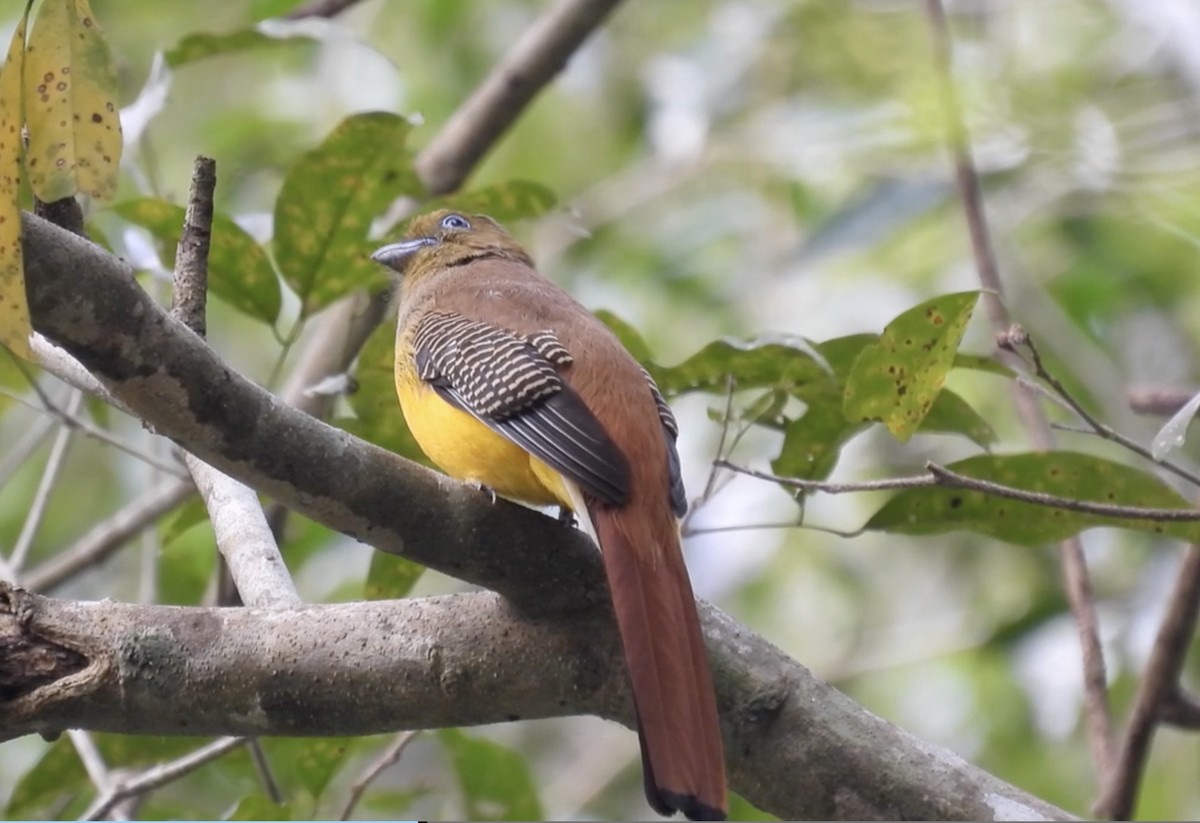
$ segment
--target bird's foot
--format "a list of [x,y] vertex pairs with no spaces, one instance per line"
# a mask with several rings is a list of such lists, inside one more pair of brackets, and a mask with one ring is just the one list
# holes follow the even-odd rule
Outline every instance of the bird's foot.
[[492,488],[475,479],[468,479],[463,481],[465,485],[473,489],[486,493],[489,497],[492,504],[496,503],[497,499],[497,494]]

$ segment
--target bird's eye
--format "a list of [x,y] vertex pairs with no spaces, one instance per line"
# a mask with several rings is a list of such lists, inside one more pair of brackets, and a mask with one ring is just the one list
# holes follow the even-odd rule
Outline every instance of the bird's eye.
[[440,224],[443,229],[460,230],[465,230],[470,228],[470,222],[459,214],[450,214],[443,218]]

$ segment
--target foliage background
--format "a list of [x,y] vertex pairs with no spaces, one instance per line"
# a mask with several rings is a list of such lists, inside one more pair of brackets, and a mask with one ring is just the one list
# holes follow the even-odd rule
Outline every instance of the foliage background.
[[[531,179],[554,190],[561,205],[539,220],[514,226],[544,270],[593,308],[609,308],[643,334],[659,362],[675,363],[718,336],[799,335],[815,340],[880,329],[893,315],[931,295],[978,285],[940,136],[928,24],[920,4],[871,1],[659,0],[623,6],[481,166],[469,185]],[[1054,369],[1108,421],[1147,440],[1153,424],[1130,415],[1124,393],[1131,384],[1195,380],[1200,144],[1197,139],[1200,10],[1183,0],[984,1],[952,3],[956,64],[1013,315],[1032,331]],[[1081,724],[1079,644],[1061,592],[1055,550],[1019,548],[967,534],[909,539],[870,534],[848,539],[820,531],[773,527],[797,516],[786,493],[739,476],[692,519],[688,551],[696,589],[877,713],[1060,806],[1085,813],[1096,785]],[[184,63],[173,68],[162,109],[147,118],[126,110],[127,172],[118,201],[147,194],[182,203],[195,154],[218,159],[218,208],[262,238],[286,169],[350,113],[379,109],[420,117],[409,144],[419,147],[546,6],[529,0],[367,0],[331,22],[307,21],[306,33]],[[369,797],[363,815],[434,817],[490,814],[618,817],[642,814],[635,736],[597,719],[579,718],[419,736]],[[1099,529],[1086,536],[1117,712],[1121,716],[1144,661],[1180,549],[1176,542]],[[125,105],[135,103],[158,54],[196,32],[233,33],[296,4],[282,0],[208,5],[94,1],[117,61]],[[176,537],[166,522],[158,532],[56,592],[62,596],[195,603],[205,596],[212,570],[211,531],[201,524]],[[50,556],[157,479],[150,468],[77,436],[35,542],[31,564]],[[337,813],[353,780],[383,741],[267,741],[267,752],[297,815]],[[19,814],[72,814],[86,801],[86,778],[67,744],[22,740],[2,745],[0,803],[21,785]],[[369,549],[296,519],[284,549],[305,599],[358,598],[372,556]],[[44,435],[31,461],[4,460],[51,420],[5,396],[0,424],[0,545],[17,541],[51,448]],[[1200,809],[1200,752],[1193,737],[1167,730],[1159,735],[1136,813],[1147,818],[1189,817]],[[144,817],[219,815],[258,791],[248,755],[238,753],[149,798]],[[966,439],[922,434],[903,447],[873,428],[845,447],[838,476],[879,477],[978,453]],[[269,328],[213,301],[209,340],[232,365],[263,382],[270,380],[281,348]],[[677,402],[685,478],[693,495],[704,487],[720,437],[721,398],[689,394]],[[998,430],[1001,452],[1027,448],[1002,379],[955,371],[950,383]],[[846,531],[857,529],[882,497],[812,498],[806,522]],[[184,750],[185,741],[101,738],[110,765],[152,761]],[[109,209],[90,217],[118,253],[145,264],[151,245]],[[735,460],[761,466],[778,452],[779,436],[754,429],[739,445]],[[519,787],[528,768],[537,798],[470,784],[493,766],[497,757]],[[143,437],[137,424],[89,404],[97,420],[130,440]],[[992,342],[979,319],[968,332],[966,349],[986,354]],[[417,592],[453,590],[460,584],[429,573]],[[10,31],[23,4],[5,0],[0,21]],[[1064,445],[1112,453],[1079,436],[1066,434]],[[465,743],[475,738],[500,742],[518,755]],[[290,299],[279,327],[286,333],[298,308]],[[9,373],[10,392],[28,393]]]

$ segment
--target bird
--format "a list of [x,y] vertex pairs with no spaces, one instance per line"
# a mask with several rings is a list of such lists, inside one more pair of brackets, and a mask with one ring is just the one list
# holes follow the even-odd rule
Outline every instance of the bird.
[[714,688],[695,600],[681,548],[679,521],[688,508],[676,443],[678,429],[673,413],[650,375],[596,316],[536,269],[530,255],[491,217],[441,209],[412,218],[401,240],[378,248],[371,257],[400,276],[394,372],[398,400],[410,432],[427,457],[447,474],[506,498],[568,511],[599,546],[612,600],[637,722],[647,802],[664,817],[680,811],[691,820],[724,820],[728,812],[724,751]]

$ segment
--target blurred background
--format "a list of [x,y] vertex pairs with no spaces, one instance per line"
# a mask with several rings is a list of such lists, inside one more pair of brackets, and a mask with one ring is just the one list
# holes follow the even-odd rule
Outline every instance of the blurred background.
[[[622,5],[477,169],[467,186],[530,179],[554,191],[559,204],[542,218],[510,226],[546,272],[593,309],[608,309],[640,331],[659,363],[676,363],[717,337],[802,336],[813,341],[881,329],[896,314],[933,295],[979,287],[941,133],[929,24],[922,3],[891,0],[660,0]],[[1032,332],[1052,368],[1103,420],[1147,443],[1159,421],[1135,418],[1125,400],[1131,385],[1193,383],[1200,335],[1200,4],[1183,0],[948,1],[956,72],[1012,315]],[[859,529],[883,496],[812,497],[801,527],[790,495],[759,479],[720,478],[719,491],[689,518],[687,548],[696,590],[878,714],[1049,801],[1085,816],[1097,785],[1081,720],[1080,645],[1065,603],[1055,547],[1024,549],[964,533],[938,537],[838,536]],[[122,197],[151,195],[182,204],[196,154],[218,160],[217,206],[262,240],[270,236],[273,205],[287,168],[351,113],[397,111],[415,122],[409,145],[419,149],[549,4],[540,0],[365,0],[334,19],[258,25],[262,37],[203,59],[162,61],[188,35],[239,33],[297,5],[286,0],[216,3],[92,0],[118,65],[127,142]],[[0,409],[0,546],[17,542],[54,449],[67,449],[27,564],[36,567],[157,482],[158,469],[78,432],[60,447],[54,418],[26,404],[32,393],[6,363]],[[553,820],[645,816],[634,733],[591,717],[465,730],[516,752],[506,764],[534,785],[541,812]],[[1177,543],[1110,529],[1086,534],[1116,715],[1124,718],[1182,549]],[[51,591],[63,597],[199,604],[212,589],[212,529],[171,516],[110,559]],[[0,745],[0,799],[13,815],[78,815],[89,793],[70,743],[24,739]],[[421,734],[358,809],[359,816],[463,817],[469,810],[447,740]],[[386,739],[266,742],[267,752],[299,815],[336,815],[351,784]],[[306,600],[357,598],[372,555],[369,548],[294,517],[284,552]],[[1195,737],[1167,729],[1157,736],[1136,814],[1159,819],[1200,815],[1200,748]],[[224,816],[258,785],[244,751],[150,796],[139,812],[146,818]],[[845,446],[836,478],[896,476],[979,452],[963,437],[919,435],[903,447],[876,426]],[[270,329],[213,300],[209,309],[209,340],[236,369],[266,384],[277,370],[281,347]],[[704,490],[720,440],[724,397],[693,394],[674,402],[689,493]],[[999,453],[1029,449],[1002,378],[955,371],[949,381],[999,433]],[[148,236],[99,206],[88,216],[114,250],[147,270],[146,286],[168,293]],[[89,401],[78,412],[144,453],[169,454],[138,423]],[[103,738],[110,764],[153,762],[182,751],[180,741]],[[755,428],[736,447],[734,461],[764,469],[780,448],[779,436]],[[292,773],[337,750],[325,788]],[[964,350],[988,355],[992,334],[981,316],[969,327]],[[415,593],[460,590],[461,583],[429,572]],[[24,3],[0,0],[0,33],[9,36]],[[1062,446],[1116,454],[1068,432]],[[69,390],[44,376],[45,392],[65,406]],[[298,311],[292,298],[279,327]]]

